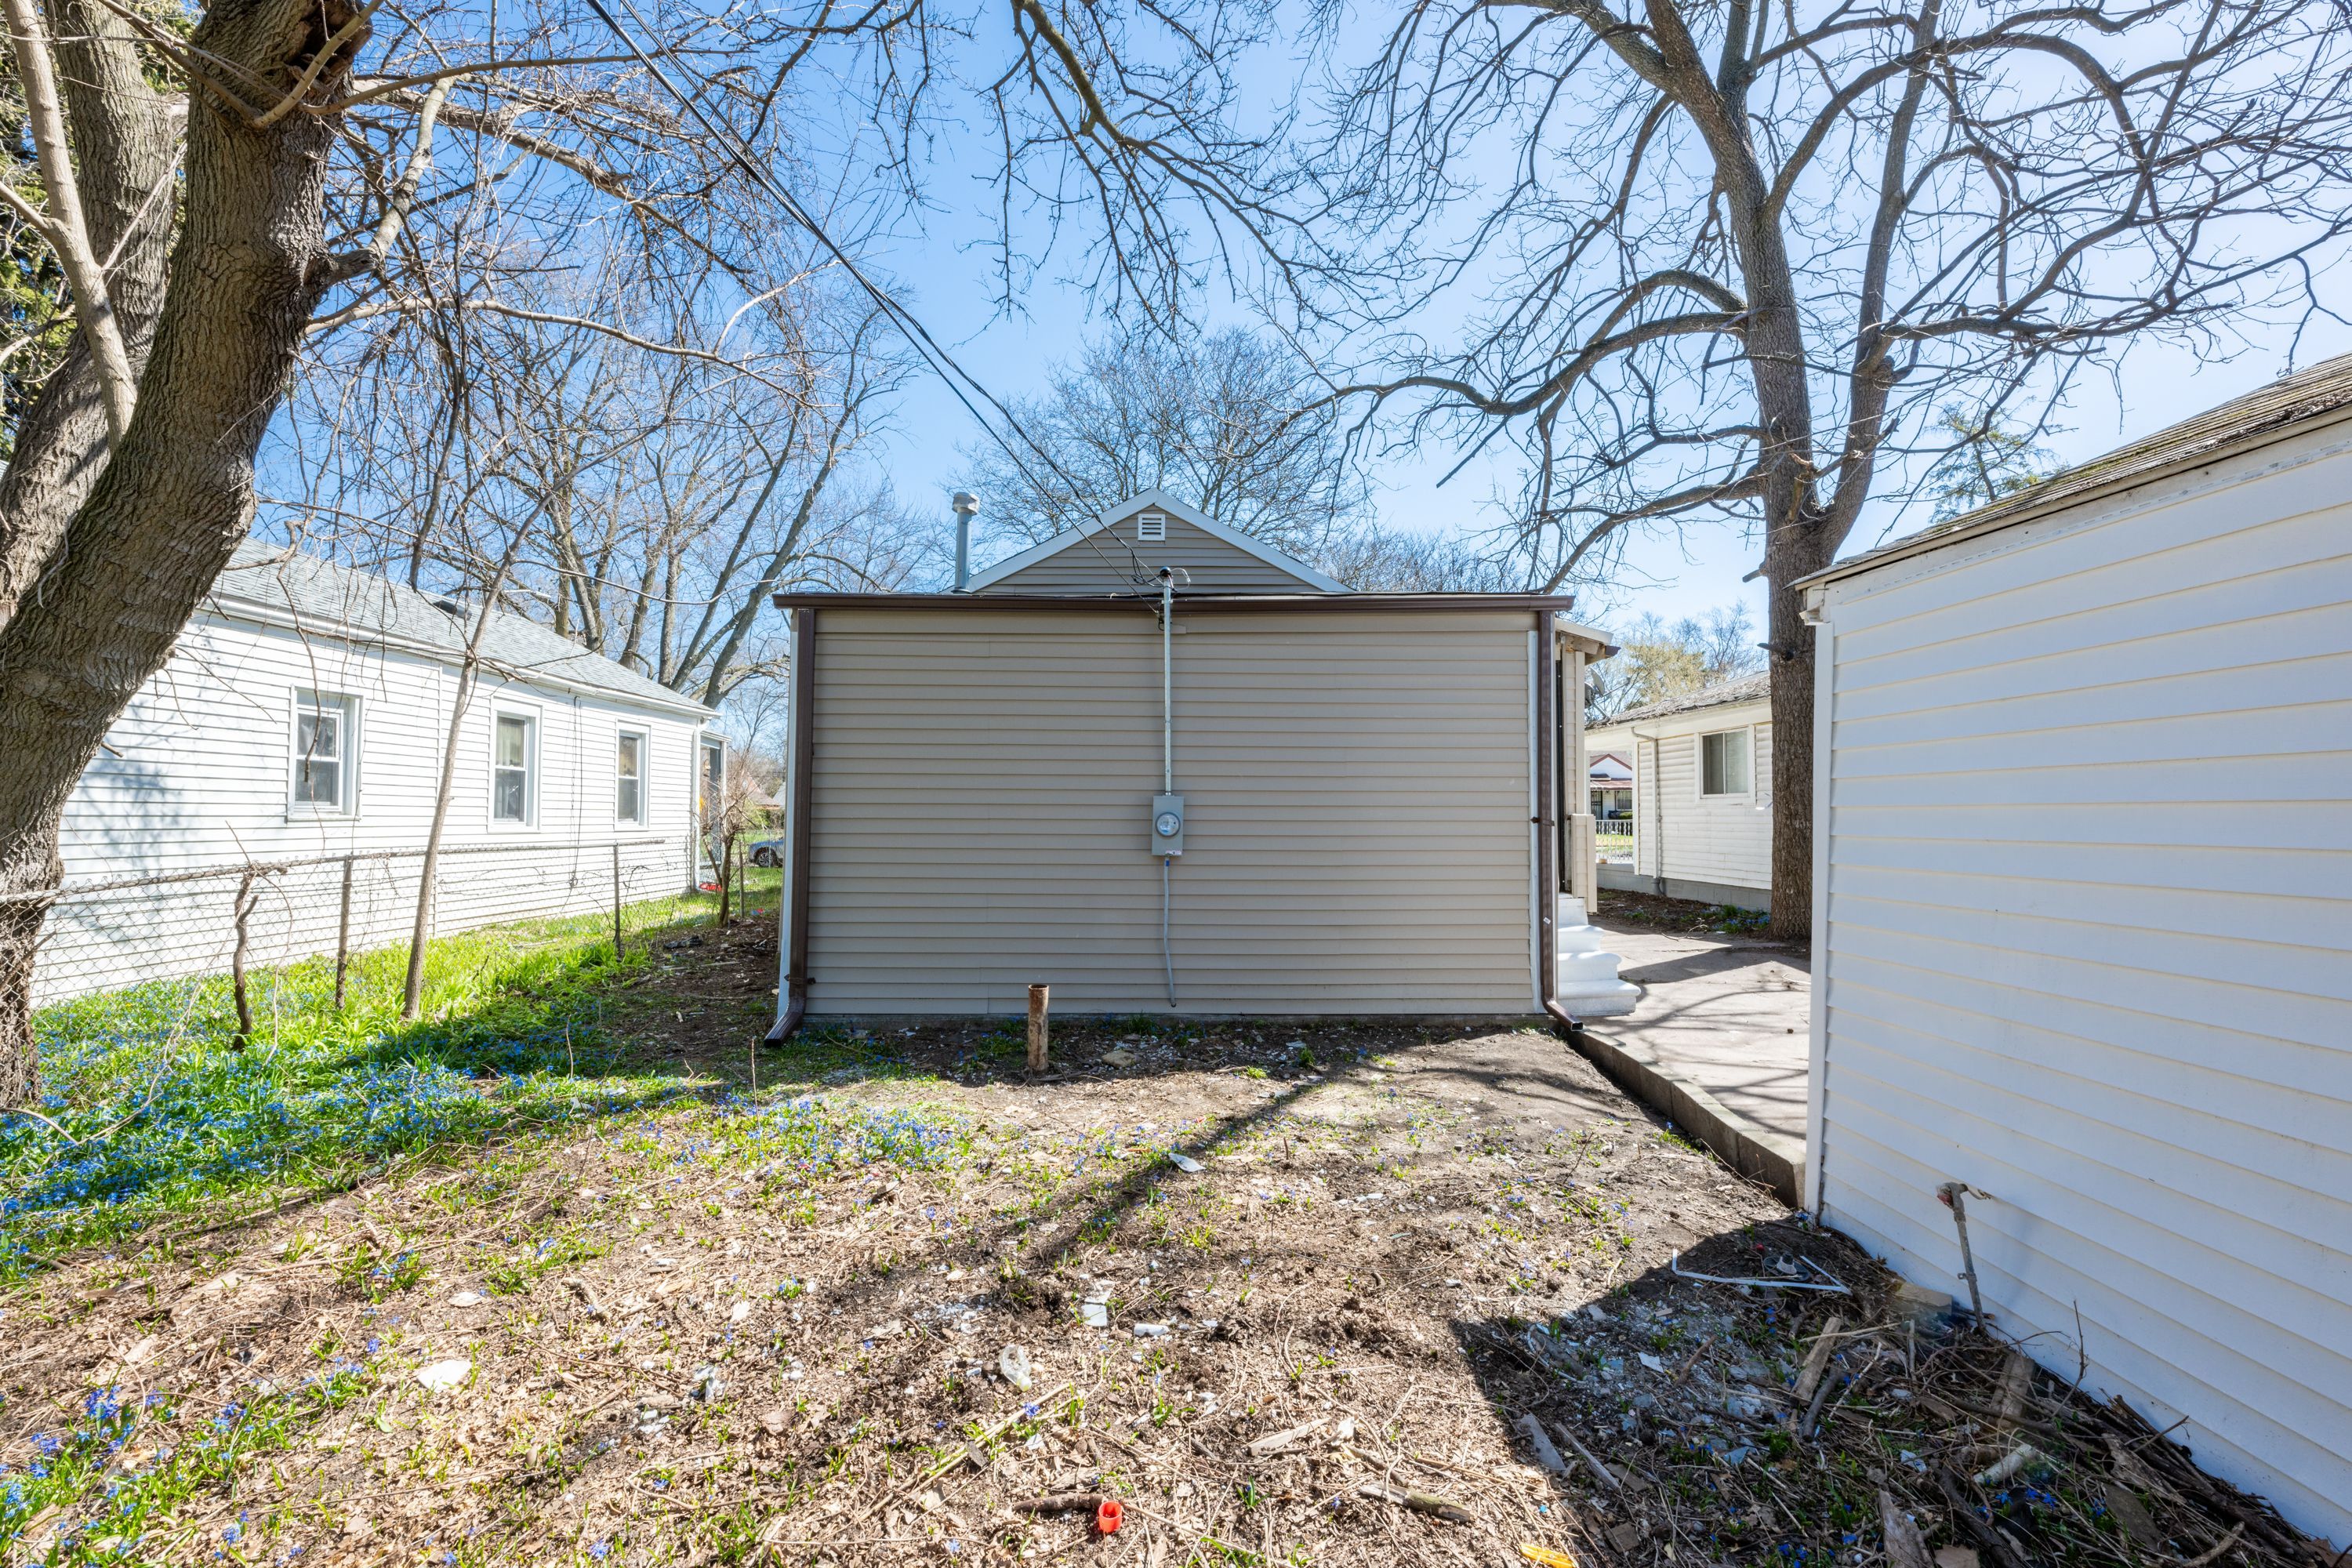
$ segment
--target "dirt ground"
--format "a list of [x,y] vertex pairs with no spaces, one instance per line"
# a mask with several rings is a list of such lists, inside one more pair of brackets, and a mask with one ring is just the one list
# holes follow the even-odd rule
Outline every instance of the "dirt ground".
[[839,1033],[756,1054],[747,1044],[773,962],[757,930],[669,952],[667,972],[614,1007],[613,1029],[648,1062],[687,1062],[700,1081],[652,1104],[593,1107],[534,1143],[458,1152],[221,1231],[186,1227],[125,1255],[75,1258],[0,1300],[0,1488],[36,1467],[84,1466],[88,1486],[23,1529],[16,1561],[637,1563],[1494,1564],[1526,1563],[1532,1545],[1601,1568],[1736,1563],[2020,1568],[2042,1562],[2324,1564],[2322,1550],[2196,1469],[2127,1412],[2092,1405],[1927,1303],[1896,1301],[1881,1269],[1675,1136],[1548,1033],[1533,1028],[1059,1022],[1049,1075],[1025,1079],[1018,1024]]

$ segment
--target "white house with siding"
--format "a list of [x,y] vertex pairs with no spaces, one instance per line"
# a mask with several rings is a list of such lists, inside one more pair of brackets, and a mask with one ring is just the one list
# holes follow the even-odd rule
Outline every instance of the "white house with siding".
[[[351,943],[354,950],[407,941],[445,741],[473,616],[466,606],[303,554],[250,541],[239,548],[160,670],[124,710],[68,803],[60,836],[68,889],[184,873],[187,880],[68,894],[52,908],[36,973],[41,1001],[226,966],[241,875],[194,876],[205,869],[263,864],[248,923],[251,961],[259,965],[334,950],[341,924],[341,857],[354,858]],[[434,922],[436,931],[609,907],[616,858],[625,895],[644,900],[685,890],[697,874],[697,793],[716,745],[707,708],[516,615],[495,613],[481,643],[482,672],[461,730]]]
[[1600,887],[1655,893],[1759,910],[1769,908],[1771,847],[1771,735],[1769,676],[1759,674],[1626,712],[1586,731],[1588,752],[1612,752],[1629,759],[1633,773],[1633,859],[1602,863]]
[[[2352,1542],[2352,357],[2330,362],[1946,525],[1834,566],[1806,585],[1817,631],[1817,769],[1809,1197],[1821,1215],[1913,1278],[1965,1295],[1954,1226],[1937,1186],[1963,1183],[1975,1265],[1994,1325],[2071,1382],[2080,1349],[2094,1392],[2121,1394],[2216,1473],[2268,1499],[2301,1529]],[[2222,759],[2238,786],[2217,816],[2210,780]]]

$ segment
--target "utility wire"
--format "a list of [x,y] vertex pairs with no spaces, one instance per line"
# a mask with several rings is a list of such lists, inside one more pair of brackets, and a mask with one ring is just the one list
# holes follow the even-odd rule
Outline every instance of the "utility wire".
[[[758,162],[730,125],[719,123],[703,110],[698,97],[684,94],[601,0],[587,0],[588,6],[670,97],[701,127],[738,168],[772,196],[793,221],[808,232],[906,336],[980,426],[1034,485],[1037,479],[1024,458],[980,411],[966,389],[987,404],[1021,440],[1076,495],[1083,492],[1076,480],[1026,429],[1006,405],[941,346],[912,311],[871,279],[769,169]],[[1118,541],[1129,558],[1129,579],[1140,586],[1148,581],[1149,570],[1124,539]],[[1099,529],[1081,529],[1080,535],[1117,574],[1121,568],[1095,538]],[[701,91],[709,92],[709,84],[681,60],[677,68]],[[640,28],[652,31],[631,0],[618,2]]]

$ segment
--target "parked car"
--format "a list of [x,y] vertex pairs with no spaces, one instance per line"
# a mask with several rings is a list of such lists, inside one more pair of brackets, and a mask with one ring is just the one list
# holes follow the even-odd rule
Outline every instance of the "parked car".
[[750,865],[768,868],[782,868],[787,842],[780,837],[751,841],[747,847],[746,853]]

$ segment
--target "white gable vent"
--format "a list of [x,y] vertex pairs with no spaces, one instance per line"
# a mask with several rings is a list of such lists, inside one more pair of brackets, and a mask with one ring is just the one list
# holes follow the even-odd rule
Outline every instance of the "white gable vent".
[[1139,542],[1164,542],[1166,535],[1166,514],[1151,511],[1139,514],[1136,521],[1136,539]]

